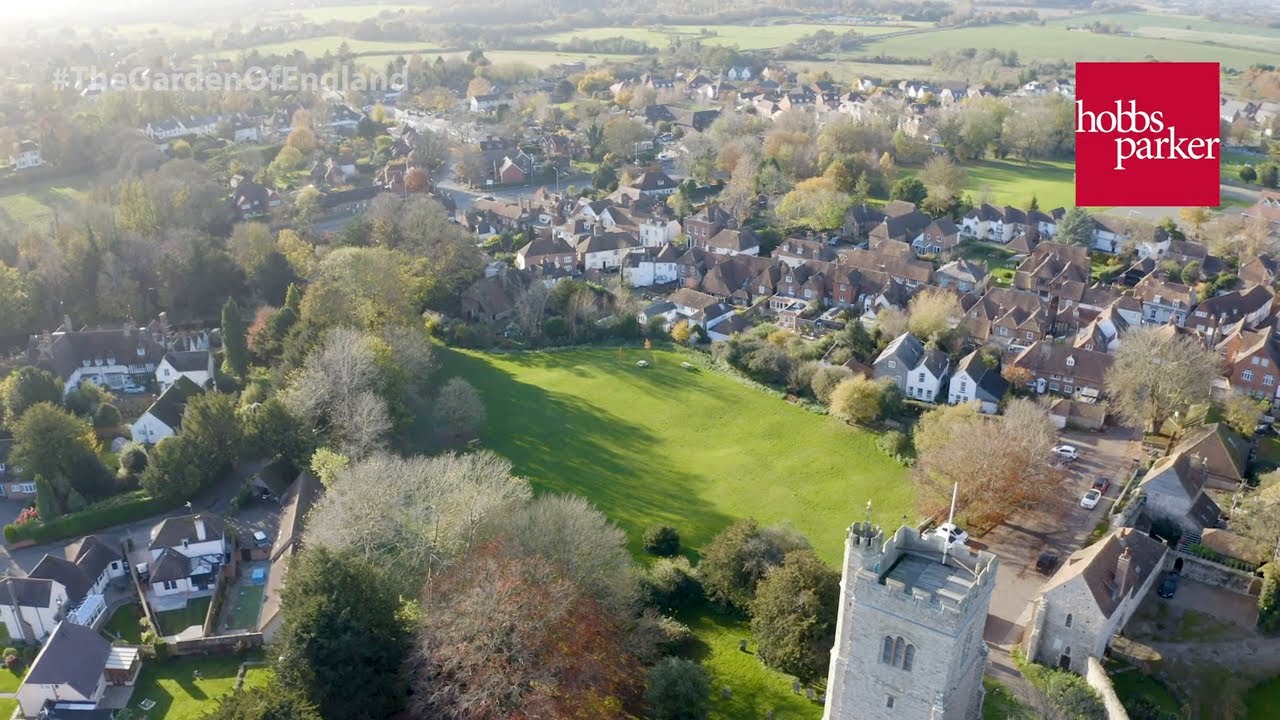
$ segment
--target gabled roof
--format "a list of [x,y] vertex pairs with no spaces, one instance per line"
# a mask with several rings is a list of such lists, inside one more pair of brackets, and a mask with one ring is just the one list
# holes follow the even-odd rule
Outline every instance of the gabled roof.
[[119,548],[100,536],[91,535],[84,538],[77,551],[75,558],[75,564],[81,568],[91,580],[97,580],[112,562],[120,560],[122,555]]
[[946,353],[936,349],[927,349],[925,352],[919,367],[924,367],[933,377],[941,377],[946,370],[949,363],[949,358]]
[[[1111,532],[1092,545],[1073,553],[1043,587],[1040,594],[1049,595],[1054,590],[1071,582],[1082,581],[1088,589],[1098,610],[1109,619],[1125,598],[1135,596],[1153,572],[1160,568],[1167,548],[1164,544],[1132,528],[1125,527]],[[1128,577],[1118,577],[1119,560],[1128,550]],[[1125,589],[1121,595],[1121,585]]]
[[166,353],[163,359],[180,372],[206,371],[209,367],[210,352],[206,350],[194,350],[192,351],[171,351]]
[[940,275],[945,275],[959,281],[966,281],[978,285],[985,279],[987,272],[981,265],[964,259],[956,259],[942,266],[935,272],[935,276]]
[[987,365],[977,351],[973,351],[959,362],[953,372],[953,376],[966,375],[973,381],[977,391],[975,395],[978,399],[993,402],[999,402],[1007,392],[1009,382],[1003,378],[998,369]]
[[93,697],[102,678],[111,647],[105,638],[93,629],[63,620],[56,626],[42,649],[33,662],[29,673],[23,682],[24,685],[68,685],[83,697]]
[[22,578],[9,576],[0,579],[0,605],[9,605],[15,602],[19,607],[46,608],[50,607],[52,597],[56,581],[45,578]]
[[[180,546],[184,538],[192,543],[209,541],[223,537],[226,527],[225,523],[219,516],[207,514],[196,514],[167,518],[155,530],[149,548],[153,550]],[[199,540],[196,525],[197,519],[204,524],[205,541]]]
[[181,580],[191,575],[191,564],[190,559],[173,549],[165,548],[154,561],[150,569],[149,582],[157,583]]
[[1192,456],[1199,455],[1204,458],[1209,472],[1221,476],[1238,479],[1243,475],[1248,459],[1249,445],[1243,438],[1222,423],[1210,423],[1190,431],[1183,436],[1174,448],[1174,452],[1184,452]]
[[68,603],[73,605],[79,603],[85,596],[92,585],[95,578],[89,577],[85,570],[74,563],[63,558],[46,554],[28,574],[28,578],[47,579],[60,583],[66,590]]
[[879,364],[881,360],[894,359],[904,364],[904,369],[911,369],[917,367],[925,352],[924,345],[910,333],[904,333],[892,341],[877,357],[873,363]]
[[190,398],[203,392],[201,388],[188,378],[181,375],[148,409],[147,413],[156,418],[175,431],[180,429],[183,415],[186,405]]

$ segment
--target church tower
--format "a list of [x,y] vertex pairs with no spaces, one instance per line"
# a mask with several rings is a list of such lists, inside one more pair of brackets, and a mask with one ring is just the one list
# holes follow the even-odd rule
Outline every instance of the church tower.
[[982,636],[996,576],[997,560],[993,554],[957,546],[944,553],[944,538],[921,535],[905,525],[886,541],[880,527],[862,521],[849,527],[841,586],[841,601],[827,687],[827,700],[822,720],[974,720],[981,716],[987,650]]

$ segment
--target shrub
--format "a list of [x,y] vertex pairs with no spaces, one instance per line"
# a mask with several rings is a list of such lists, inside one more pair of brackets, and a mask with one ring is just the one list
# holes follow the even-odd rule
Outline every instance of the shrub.
[[647,603],[664,610],[672,611],[691,606],[702,601],[704,596],[702,586],[693,567],[685,557],[678,557],[671,559],[663,559],[655,562],[644,577],[644,591]]
[[900,431],[890,430],[876,439],[876,446],[881,452],[900,463],[906,464],[909,458],[911,441],[907,435]]
[[679,653],[692,635],[689,627],[672,618],[661,615],[652,609],[646,609],[636,621],[634,627],[627,638],[627,647],[633,655],[645,665],[649,665],[659,662],[663,657]]
[[643,545],[646,552],[661,557],[672,557],[680,551],[680,536],[676,529],[667,525],[653,525],[646,530],[643,537]]
[[95,428],[114,428],[120,426],[123,421],[120,411],[112,404],[107,403],[99,406],[94,415],[93,423]]
[[15,648],[6,648],[4,653],[3,660],[6,667],[11,670],[16,670],[20,663],[20,659]]
[[700,664],[695,661],[679,658],[665,658],[650,671],[644,697],[651,716],[655,720],[703,720],[708,716],[710,700],[710,679]]
[[3,529],[3,533],[6,543],[12,544],[18,542],[17,533],[18,529],[18,525],[12,524],[6,524]]
[[5,525],[5,540],[11,543],[30,540],[40,544],[71,537],[82,536],[104,528],[138,521],[171,509],[178,505],[174,501],[154,498],[141,491],[135,491],[106,499],[86,507],[83,511],[64,515],[48,522],[42,521],[29,522],[22,525]]
[[849,369],[838,365],[819,367],[812,376],[810,386],[815,398],[821,402],[825,403],[829,402],[832,393],[842,381],[851,377],[853,373]]
[[1257,627],[1263,632],[1269,634],[1280,632],[1280,568],[1273,564],[1269,564],[1263,567],[1264,582],[1258,600],[1258,613]]

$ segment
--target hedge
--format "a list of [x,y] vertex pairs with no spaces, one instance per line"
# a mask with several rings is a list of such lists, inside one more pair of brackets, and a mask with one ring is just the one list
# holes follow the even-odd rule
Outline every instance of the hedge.
[[28,540],[38,544],[84,535],[112,526],[134,522],[165,512],[179,505],[178,501],[151,497],[143,491],[133,491],[97,502],[82,511],[61,516],[51,521],[33,521],[18,525],[10,524],[5,526],[3,532],[5,541],[12,544]]

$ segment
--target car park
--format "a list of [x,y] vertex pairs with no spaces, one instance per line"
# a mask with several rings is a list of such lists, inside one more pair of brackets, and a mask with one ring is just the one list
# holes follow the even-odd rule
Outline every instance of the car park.
[[1098,476],[1093,481],[1090,489],[1097,490],[1100,494],[1105,495],[1111,485],[1109,478],[1102,476]]
[[1158,588],[1158,593],[1161,598],[1169,599],[1173,597],[1177,588],[1179,580],[1179,576],[1177,572],[1172,571],[1168,572]]
[[1052,450],[1053,454],[1063,461],[1070,462],[1077,460],[1079,456],[1078,450],[1073,446],[1064,444],[1055,446]]
[[1080,502],[1080,507],[1087,509],[1092,509],[1096,507],[1102,496],[1102,495],[1097,489],[1090,489],[1085,493]]

